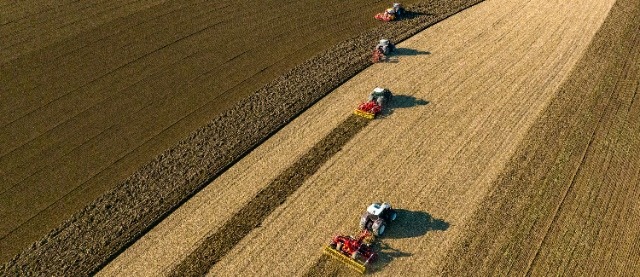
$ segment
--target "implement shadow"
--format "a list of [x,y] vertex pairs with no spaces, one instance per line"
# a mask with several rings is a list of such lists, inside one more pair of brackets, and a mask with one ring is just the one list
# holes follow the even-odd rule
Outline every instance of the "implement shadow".
[[430,231],[445,231],[449,228],[450,224],[444,220],[435,218],[428,213],[421,211],[412,211],[401,209],[397,209],[397,219],[389,225],[384,235],[378,241],[375,246],[379,257],[378,261],[370,267],[371,272],[380,271],[390,264],[394,259],[399,258],[412,256],[412,253],[406,252],[392,247],[384,241],[398,239],[413,238],[423,236]]

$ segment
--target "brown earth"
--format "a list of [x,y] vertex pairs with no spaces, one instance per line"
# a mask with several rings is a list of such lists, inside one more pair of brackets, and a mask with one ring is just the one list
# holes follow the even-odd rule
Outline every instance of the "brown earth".
[[493,187],[488,198],[481,203],[483,207],[470,219],[465,236],[448,255],[448,262],[442,270],[449,275],[524,275],[541,276],[556,275],[579,276],[640,276],[640,248],[638,223],[640,219],[638,200],[640,196],[640,23],[640,2],[628,0],[618,0],[587,51],[557,95],[529,132]]
[[[319,248],[334,231],[352,232],[359,212],[370,200],[386,199],[403,208],[399,221],[380,242],[382,261],[372,272],[379,275],[428,275],[448,273],[453,275],[530,273],[537,275],[562,272],[573,275],[619,273],[637,276],[637,185],[638,113],[639,59],[638,5],[619,0],[583,59],[577,62],[614,1],[597,1],[578,3],[549,3],[545,1],[488,1],[399,45],[408,54],[399,64],[377,65],[353,78],[300,116],[219,177],[202,192],[232,196],[226,216],[207,195],[198,194],[134,245],[153,243],[153,237],[172,240],[172,236],[158,237],[158,233],[181,237],[174,244],[193,236],[180,230],[166,232],[166,226],[184,225],[186,220],[217,221],[198,238],[210,238],[221,231],[236,210],[258,208],[250,202],[262,187],[291,169],[335,129],[358,100],[374,85],[393,85],[400,102],[387,118],[369,124],[338,149],[324,149],[333,155],[279,204],[215,264],[209,274],[347,274],[340,267],[321,258]],[[95,249],[114,249],[109,237],[99,237],[93,242],[82,240],[80,246],[52,259],[51,250],[81,236],[73,230],[99,226],[90,212],[98,210],[126,218],[128,210],[109,211],[112,207],[106,196],[52,234],[0,271],[42,272],[61,256],[96,259]],[[165,180],[174,185],[190,175],[188,182],[202,184],[202,171],[163,175],[194,161],[174,157],[191,157],[188,141],[207,148],[206,127],[141,171],[157,175],[135,175],[121,188],[125,201],[144,190],[134,185],[147,178]],[[84,265],[55,268],[61,272],[88,272]],[[125,223],[124,233],[115,234],[119,241],[135,235]],[[201,214],[182,211],[191,205],[207,211]],[[260,129],[265,133],[251,134],[254,144],[270,132]],[[274,110],[258,110],[247,117],[257,118]],[[281,108],[305,109],[291,101]],[[195,242],[187,253],[197,253],[200,244]],[[418,99],[428,99],[429,105],[416,105]],[[151,262],[177,264],[169,259]],[[122,259],[136,257],[125,251]],[[44,266],[33,261],[43,257]],[[213,154],[196,152],[205,158]],[[152,167],[166,169],[159,174]],[[248,187],[249,193],[238,193]]]
[[5,2],[0,9],[0,117],[0,250],[0,262],[5,262],[95,199],[120,183],[138,168],[222,112],[297,64],[341,41],[376,25],[371,15],[386,5],[384,1],[368,0],[346,1],[299,1],[285,5],[278,1],[142,1],[58,1],[51,3],[36,1]]
[[85,274],[91,272],[146,230],[150,225],[217,174],[229,164],[312,103],[368,65],[368,60],[372,37],[378,38],[384,36],[401,40],[468,5],[466,1],[447,1],[447,6],[435,1],[417,10],[424,9],[429,13],[411,15],[416,19],[402,21],[368,32],[356,39],[341,45],[301,65],[222,114],[217,119],[139,170],[114,190],[95,201],[44,238],[0,268],[5,272],[33,272],[57,274]]
[[477,210],[507,162],[537,118],[549,103],[586,49],[614,1],[595,1],[576,3],[552,3],[548,1],[494,1],[490,0],[454,16],[400,44],[400,63],[375,65],[362,72],[319,101],[229,169],[131,246],[99,273],[106,275],[156,275],[168,272],[216,234],[282,172],[286,171],[349,116],[350,111],[376,85],[388,86],[397,94],[398,104],[386,118],[371,122],[353,137],[282,203],[214,265],[208,273],[212,275],[302,275],[322,264],[321,273],[334,272],[332,266],[322,262],[320,249],[334,233],[353,233],[359,215],[367,204],[376,200],[389,200],[402,210],[398,223],[389,228],[387,236],[380,241],[382,260],[373,270],[374,274],[396,276],[429,276],[439,273],[448,252],[465,233],[465,223]]

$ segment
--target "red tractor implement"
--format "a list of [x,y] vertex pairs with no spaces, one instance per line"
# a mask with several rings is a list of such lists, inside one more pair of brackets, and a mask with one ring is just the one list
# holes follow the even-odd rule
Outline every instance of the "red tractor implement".
[[387,13],[388,12],[383,12],[375,15],[374,18],[380,21],[387,22],[395,20],[395,15]]
[[356,110],[353,112],[357,115],[370,119],[374,119],[378,113],[379,114],[382,110],[382,107],[372,100],[372,101],[367,102],[360,104]]
[[372,61],[373,63],[377,63],[385,61],[387,58],[382,51],[376,48],[377,49],[374,49],[372,56]]
[[378,257],[377,253],[373,249],[370,243],[373,241],[374,237],[369,231],[363,230],[357,237],[338,235],[333,237],[329,245],[324,248],[324,252],[333,258],[347,265],[351,268],[363,274],[365,273],[368,265],[376,261]]

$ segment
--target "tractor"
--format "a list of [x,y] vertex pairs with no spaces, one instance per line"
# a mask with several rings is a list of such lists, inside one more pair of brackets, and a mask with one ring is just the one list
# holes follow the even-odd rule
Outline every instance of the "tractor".
[[387,88],[376,87],[371,93],[368,99],[368,101],[360,104],[356,110],[355,108],[354,114],[370,119],[373,119],[381,113],[386,106],[392,99],[393,95],[390,90],[386,89]]
[[390,41],[387,39],[381,39],[374,49],[373,51],[372,60],[373,63],[386,62],[398,62],[397,57],[388,57],[391,53],[395,52],[396,48],[394,44]]
[[399,18],[404,15],[405,11],[405,10],[400,3],[394,3],[392,7],[385,10],[384,12],[376,14],[374,17],[376,19],[385,22],[393,21]]
[[324,253],[356,270],[362,274],[364,274],[370,264],[377,261],[378,255],[375,251],[373,246],[377,237],[381,236],[384,232],[387,224],[396,219],[397,213],[387,201],[382,203],[374,203],[367,207],[365,214],[361,217],[360,224],[360,233],[355,237],[351,236],[337,235],[333,237],[328,245],[324,247]]
[[366,211],[361,217],[359,226],[361,230],[370,231],[373,235],[377,236],[381,236],[384,234],[386,226],[397,218],[397,212],[393,209],[389,203],[385,202],[383,203],[374,203],[369,206]]

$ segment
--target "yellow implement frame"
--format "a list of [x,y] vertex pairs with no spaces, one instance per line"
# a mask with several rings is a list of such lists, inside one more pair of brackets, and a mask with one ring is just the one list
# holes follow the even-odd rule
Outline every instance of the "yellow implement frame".
[[364,274],[366,270],[366,267],[362,264],[344,255],[340,252],[335,249],[334,249],[329,246],[325,246],[323,250],[325,254],[326,254],[339,261],[362,274]]
[[361,116],[368,119],[373,119],[375,118],[375,114],[364,111],[357,109],[355,109],[354,112],[355,115]]

